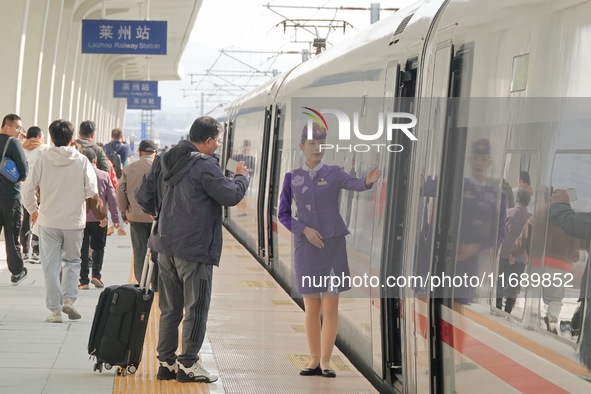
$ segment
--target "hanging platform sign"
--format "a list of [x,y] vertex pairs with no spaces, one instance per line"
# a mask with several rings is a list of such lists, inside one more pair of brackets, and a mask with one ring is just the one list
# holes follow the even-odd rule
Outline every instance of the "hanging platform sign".
[[127,97],[127,110],[161,110],[161,97]]
[[82,53],[113,54],[163,55],[167,53],[167,21],[135,21],[113,20],[82,20]]
[[147,81],[115,80],[113,90],[113,97],[117,98],[136,97],[158,97],[158,81]]

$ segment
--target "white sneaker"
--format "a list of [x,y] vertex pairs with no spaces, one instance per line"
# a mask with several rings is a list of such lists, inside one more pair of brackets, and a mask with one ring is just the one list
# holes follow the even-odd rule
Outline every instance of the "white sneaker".
[[56,323],[62,323],[63,321],[61,313],[62,312],[58,309],[54,310],[53,310],[49,316],[45,319],[45,322]]
[[33,252],[28,257],[28,263],[33,264],[40,264],[41,262],[38,255],[37,254]]
[[185,367],[182,363],[178,362],[178,369],[176,379],[179,382],[191,382],[208,383],[212,383],[218,380],[217,376],[211,374],[198,364],[196,363],[189,367]]
[[75,309],[71,300],[66,298],[65,300],[64,298],[64,304],[62,310],[63,312],[67,314],[70,320],[76,320],[81,318],[81,316],[79,312]]

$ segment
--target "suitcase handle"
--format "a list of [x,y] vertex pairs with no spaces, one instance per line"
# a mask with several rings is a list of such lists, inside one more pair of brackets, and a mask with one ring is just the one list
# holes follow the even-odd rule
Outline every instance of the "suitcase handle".
[[151,251],[148,247],[147,250],[141,276],[139,286],[144,292],[145,295],[148,295],[149,291],[149,283],[152,276],[153,268],[154,263],[151,258]]

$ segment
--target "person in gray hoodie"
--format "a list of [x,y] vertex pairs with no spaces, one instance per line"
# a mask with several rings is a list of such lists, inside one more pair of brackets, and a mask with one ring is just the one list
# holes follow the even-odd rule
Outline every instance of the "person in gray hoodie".
[[[180,382],[213,382],[218,379],[198,364],[198,354],[204,339],[211,294],[212,267],[219,264],[222,247],[222,206],[234,206],[242,200],[249,184],[248,172],[243,162],[239,162],[233,179],[224,176],[214,153],[222,145],[220,124],[212,117],[202,117],[195,120],[190,130],[189,141],[184,140],[154,161],[151,171],[146,174],[135,195],[138,203],[146,213],[157,218],[150,240],[150,247],[158,253],[159,283],[160,330],[157,350],[159,363],[157,378],[161,380],[175,379]],[[183,318],[182,353],[177,356],[178,340],[178,327]]]
[[[63,120],[56,120],[50,124],[49,130],[54,146],[38,159],[23,188],[23,203],[31,215],[32,224],[39,223],[40,255],[45,282],[46,294],[46,306],[52,312],[44,321],[54,323],[62,323],[62,311],[72,320],[82,317],[73,305],[78,296],[78,282],[81,266],[81,249],[86,221],[86,199],[98,196],[97,178],[92,166],[86,157],[81,154],[73,144],[74,128],[70,122]],[[36,192],[38,188],[41,198],[37,199]],[[62,273],[60,284],[60,270]]]

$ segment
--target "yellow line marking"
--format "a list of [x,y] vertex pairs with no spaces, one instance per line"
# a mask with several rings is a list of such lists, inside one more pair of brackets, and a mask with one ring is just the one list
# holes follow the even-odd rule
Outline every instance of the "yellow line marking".
[[[157,353],[156,351],[158,339],[160,313],[158,305],[158,292],[154,297],[146,334],[141,362],[137,372],[133,375],[119,376],[115,376],[113,394],[186,394],[205,394],[210,392],[207,383],[179,383],[174,380],[166,381],[160,381],[156,379],[156,375],[158,367]],[[133,283],[133,264],[131,264],[131,270],[129,278],[129,283]],[[182,330],[182,323],[178,330]]]

